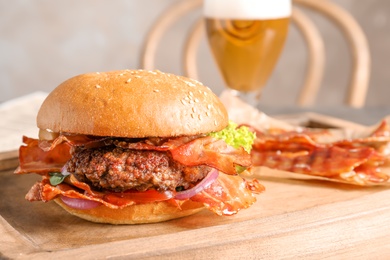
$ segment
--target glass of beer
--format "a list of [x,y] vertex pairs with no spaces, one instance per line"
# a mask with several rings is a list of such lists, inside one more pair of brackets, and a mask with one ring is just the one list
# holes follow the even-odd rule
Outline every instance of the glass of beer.
[[204,0],[203,9],[203,13],[205,18],[207,37],[211,50],[225,82],[229,89],[249,103],[257,102],[260,97],[262,90],[270,76],[274,68],[282,50],[287,36],[291,11],[291,0]]

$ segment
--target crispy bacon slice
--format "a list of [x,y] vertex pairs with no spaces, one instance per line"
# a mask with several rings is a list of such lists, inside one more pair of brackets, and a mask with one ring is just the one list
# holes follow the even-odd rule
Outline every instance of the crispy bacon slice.
[[71,147],[66,143],[60,143],[56,145],[56,149],[51,149],[46,151],[42,150],[39,146],[39,140],[23,136],[23,141],[27,146],[21,146],[19,150],[19,166],[14,172],[19,174],[24,173],[31,173],[46,174],[49,172],[59,172],[65,163],[71,158],[70,151]]
[[83,135],[61,135],[52,141],[40,140],[23,136],[23,140],[24,146],[20,146],[19,151],[19,166],[14,173],[20,174],[23,173],[31,173],[46,174],[50,172],[60,172],[63,166],[71,157],[71,148],[74,146],[81,146],[87,148],[97,147],[110,144],[110,140],[107,138],[93,138]]
[[331,134],[325,130],[317,131],[312,131],[309,129],[303,129],[303,131],[287,131],[279,130],[264,132],[257,131],[257,135],[251,155],[254,166],[264,166],[275,169],[315,176],[319,176],[334,180],[339,180],[355,184],[363,185],[384,183],[390,181],[390,175],[381,172],[382,167],[388,163],[388,153],[384,148],[389,144],[390,138],[390,126],[384,121],[368,136],[364,136],[351,140],[345,139],[327,143],[320,143],[321,132],[325,135]]
[[227,145],[223,140],[216,139],[210,136],[206,136],[195,138],[185,137],[181,137],[169,139],[157,145],[153,144],[147,140],[134,143],[133,142],[119,141],[114,142],[115,145],[123,148],[134,149],[147,150],[170,151],[174,159],[184,165],[188,166],[207,165],[228,174],[234,175],[236,172],[235,166],[238,165],[248,167],[251,165],[251,159],[247,152],[241,147],[237,149]]
[[339,179],[341,174],[354,172],[361,174],[363,173],[367,175],[366,181],[381,183],[380,182],[388,181],[389,177],[382,174],[376,170],[382,163],[381,157],[373,149],[366,147],[356,148],[348,150],[336,146],[332,147],[317,148],[309,152],[305,151],[301,152],[261,151],[253,151],[252,156],[254,165],[260,166],[264,166],[275,169],[310,175]]
[[181,137],[171,139],[167,139],[157,145],[151,142],[147,139],[134,141],[116,140],[109,138],[94,139],[83,135],[77,135],[69,136],[61,135],[52,141],[39,141],[35,139],[24,137],[24,141],[27,146],[21,146],[19,156],[20,166],[14,173],[24,173],[33,172],[43,174],[52,171],[60,171],[62,166],[71,158],[70,152],[70,148],[74,146],[81,146],[85,148],[89,148],[113,144],[123,148],[145,150],[170,151],[174,159],[184,165],[189,166],[206,165],[217,169],[227,174],[236,175],[235,165],[239,165],[245,167],[251,166],[251,159],[249,154],[242,148],[236,149],[227,145],[224,141],[216,139],[210,136],[197,138]]
[[[119,209],[132,205],[143,202],[139,195],[132,196],[132,193],[119,193],[108,191],[98,191],[92,190],[88,184],[79,181],[72,175],[70,175],[66,182],[55,186],[51,185],[47,176],[43,176],[42,180],[34,185],[26,195],[26,199],[30,201],[41,201],[48,202],[62,195],[71,198],[83,199],[98,202],[110,208]],[[167,200],[171,199],[173,195],[169,196],[160,196],[163,200]],[[158,199],[154,199],[154,201],[159,201]]]
[[[219,215],[231,215],[236,213],[240,210],[248,207],[256,201],[256,197],[252,194],[262,192],[264,188],[257,180],[251,181],[245,180],[238,176],[230,176],[222,174],[207,188],[189,199],[198,202],[203,203],[205,207]],[[80,182],[71,175],[68,179],[66,183],[62,183],[56,186],[51,185],[47,176],[43,176],[42,181],[36,183],[30,190],[25,198],[30,201],[50,201],[62,195],[72,198],[84,199],[98,202],[110,208],[119,209],[142,202],[143,201],[139,201],[139,196],[134,196],[130,193],[117,193],[108,191],[98,192],[91,189],[88,184]],[[172,196],[166,196],[167,201],[179,207],[180,204],[174,202]]]
[[253,182],[245,180],[238,176],[231,176],[220,174],[217,180],[210,185],[209,187],[192,197],[191,200],[203,203],[208,209],[219,215],[231,215],[236,214],[239,210],[247,208],[255,202],[256,198],[248,186],[251,186],[255,193],[261,193],[265,188],[255,180]]
[[388,142],[390,139],[390,126],[386,120],[382,120],[379,125],[369,136],[370,137],[378,137],[385,138]]
[[52,140],[43,140],[39,141],[39,146],[42,150],[47,151],[48,151],[52,150],[56,148],[56,146],[61,144],[66,143],[70,146],[79,146],[85,148],[95,148],[107,145],[110,145],[113,141],[111,137],[96,137],[84,135],[68,135],[60,134],[56,139]]
[[370,135],[357,138],[353,139],[346,139],[337,141],[333,144],[342,147],[359,147],[363,146],[367,147],[371,147],[377,151],[384,155],[390,155],[390,127],[387,121],[383,120],[374,130]]
[[241,147],[237,149],[227,145],[223,140],[219,140],[208,136],[209,137],[199,138],[194,140],[184,145],[178,147],[172,150],[171,151],[173,158],[183,164],[189,166],[193,166],[201,164],[204,164],[219,170],[227,174],[232,175],[237,174],[235,166],[238,165],[246,167],[251,166],[251,159],[248,153]]

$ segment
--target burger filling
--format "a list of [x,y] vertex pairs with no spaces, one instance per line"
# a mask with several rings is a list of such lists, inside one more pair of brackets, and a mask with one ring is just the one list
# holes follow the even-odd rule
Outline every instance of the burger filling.
[[102,205],[114,209],[119,209],[136,204],[166,201],[180,208],[180,201],[189,199],[201,203],[210,210],[219,215],[230,215],[250,206],[256,199],[253,194],[261,192],[265,189],[256,179],[252,180],[245,179],[237,174],[251,165],[249,151],[254,135],[248,128],[230,124],[225,130],[207,135],[160,138],[156,137],[136,139],[79,135],[58,133],[51,139],[41,140],[25,137],[23,139],[24,145],[19,148],[19,166],[15,173],[36,173],[42,175],[42,180],[33,185],[25,198],[31,201],[49,201],[60,197],[67,206],[86,209],[85,205],[96,207]]
[[105,189],[120,192],[131,189],[141,191],[145,191],[151,188],[161,191],[180,189],[186,189],[205,177],[211,168],[207,166],[186,166],[174,160],[169,152],[137,150],[125,149],[113,146],[109,146],[93,149],[76,149],[72,157],[66,164],[67,171],[73,174],[79,181],[87,183],[98,190]]

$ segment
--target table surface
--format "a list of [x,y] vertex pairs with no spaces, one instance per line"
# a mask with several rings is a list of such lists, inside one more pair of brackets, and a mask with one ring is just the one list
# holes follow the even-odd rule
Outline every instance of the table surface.
[[[344,184],[289,178],[274,178],[273,172],[268,169],[259,169],[259,177],[266,188],[265,192],[257,196],[258,202],[250,208],[232,217],[217,217],[207,211],[185,218],[150,225],[120,226],[93,224],[66,214],[53,203],[31,203],[24,200],[24,195],[36,179],[36,175],[18,176],[12,175],[12,169],[0,168],[0,197],[9,199],[0,202],[0,257],[39,259],[46,257],[67,258],[73,257],[94,258],[123,258],[127,257],[151,259],[220,258],[254,257],[272,259],[299,257],[304,259],[323,258],[372,258],[383,259],[390,254],[390,244],[386,242],[390,236],[390,229],[387,224],[390,220],[390,189],[383,187],[362,188]],[[22,135],[36,136],[35,116],[46,93],[36,93],[0,105],[1,120],[0,145],[3,151],[16,149],[20,144]],[[390,113],[390,109],[370,108],[359,110],[346,108],[316,109],[263,108],[269,115],[299,113],[309,111],[336,116],[367,125],[374,124]],[[342,125],[343,121],[334,120]]]

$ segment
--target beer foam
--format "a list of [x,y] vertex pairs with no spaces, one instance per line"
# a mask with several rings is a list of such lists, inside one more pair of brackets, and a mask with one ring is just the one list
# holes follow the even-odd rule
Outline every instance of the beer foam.
[[291,13],[291,0],[204,0],[203,7],[203,12],[204,16],[209,18],[226,19],[258,19],[262,20],[267,19],[277,19],[279,18],[290,17]]

